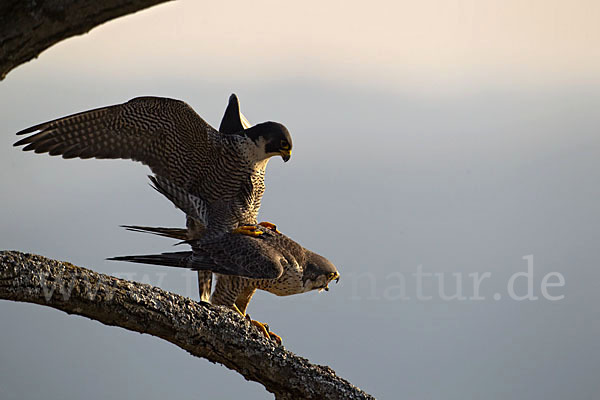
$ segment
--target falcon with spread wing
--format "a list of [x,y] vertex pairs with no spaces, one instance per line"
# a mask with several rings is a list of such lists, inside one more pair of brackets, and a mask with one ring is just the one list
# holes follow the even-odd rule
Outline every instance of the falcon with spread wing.
[[[218,132],[205,122],[190,106],[179,100],[155,97],[139,97],[126,103],[87,111],[40,124],[21,131],[17,135],[30,134],[14,144],[39,153],[47,153],[65,158],[119,158],[130,159],[144,163],[159,177],[166,179],[186,191],[203,199],[203,210],[193,209],[203,215],[187,214],[187,239],[194,239],[211,232],[225,232],[246,224],[255,224],[265,186],[264,176],[267,163],[271,156],[279,155],[287,162],[291,155],[292,141],[288,130],[280,123],[268,122],[252,126],[240,111],[238,97],[232,94]],[[208,300],[211,288],[211,276],[209,272],[201,271],[198,275],[201,299]]]
[[206,218],[208,230],[233,230],[241,224],[255,223],[264,189],[264,176],[267,163],[272,156],[280,155],[285,162],[291,157],[292,141],[289,132],[283,125],[275,122],[266,122],[244,129],[243,123],[226,125],[227,134],[223,134],[210,126],[187,104],[178,100],[155,97],[139,97],[125,103],[87,111],[40,124],[21,131],[17,135],[30,134],[23,139],[15,143],[15,147],[25,145],[23,150],[62,156],[64,158],[92,158],[131,159],[148,165],[154,174],[168,180],[182,189],[203,199],[206,204]]

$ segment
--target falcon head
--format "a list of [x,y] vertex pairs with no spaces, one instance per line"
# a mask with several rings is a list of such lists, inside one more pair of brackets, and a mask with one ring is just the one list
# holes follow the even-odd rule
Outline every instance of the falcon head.
[[279,123],[269,121],[255,125],[245,130],[244,129],[244,134],[250,138],[254,142],[257,147],[258,153],[262,159],[267,159],[273,156],[280,155],[285,163],[291,158],[292,142],[291,135],[285,126]]
[[303,269],[303,276],[302,278],[305,292],[312,290],[329,290],[328,285],[331,281],[336,280],[336,284],[338,282],[340,276],[334,264],[332,263],[324,257],[312,252],[308,252],[307,256],[306,264]]

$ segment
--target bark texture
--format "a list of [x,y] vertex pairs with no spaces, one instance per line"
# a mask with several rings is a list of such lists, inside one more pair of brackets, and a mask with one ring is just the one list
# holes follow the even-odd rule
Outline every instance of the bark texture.
[[200,303],[149,285],[120,279],[102,274],[64,262],[48,259],[44,257],[13,251],[1,251],[0,256],[0,299],[33,303],[51,307],[68,313],[84,316],[112,326],[119,326],[129,330],[159,337],[176,345],[194,355],[223,365],[242,374],[246,379],[259,382],[278,399],[372,399],[374,398],[336,375],[332,368],[312,364],[262,336],[247,320],[226,308]]
[[15,67],[36,57],[44,50],[62,40],[75,35],[80,35],[109,20],[144,9],[170,0],[25,0],[0,0],[0,80],[4,79],[7,73]]

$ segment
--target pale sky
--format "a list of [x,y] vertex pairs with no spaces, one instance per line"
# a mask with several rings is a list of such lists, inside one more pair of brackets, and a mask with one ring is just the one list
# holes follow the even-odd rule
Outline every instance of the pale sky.
[[59,44],[41,56],[52,60],[52,67],[74,71],[90,71],[90,65],[96,65],[99,72],[125,77],[135,74],[144,76],[159,68],[168,69],[173,74],[187,74],[225,80],[267,79],[319,75],[324,79],[336,78],[351,81],[368,74],[376,84],[420,87],[425,89],[466,86],[492,81],[499,85],[522,83],[534,84],[599,83],[600,57],[600,3],[592,0],[564,1],[559,0],[453,1],[373,1],[369,2],[323,1],[284,2],[271,0],[244,2],[202,2],[183,0],[165,4],[109,23],[95,29],[88,35]]
[[[248,312],[283,337],[285,347],[315,363],[329,365],[340,375],[380,399],[531,400],[595,399],[600,391],[600,289],[600,205],[600,49],[600,1],[383,1],[361,2],[202,1],[180,0],[127,16],[51,47],[36,59],[11,71],[0,85],[0,248],[17,249],[67,261],[107,274],[123,276],[197,299],[197,288],[178,270],[105,261],[110,256],[174,251],[170,240],[123,231],[118,225],[182,226],[185,217],[148,186],[146,166],[122,160],[66,160],[14,149],[15,132],[44,121],[148,94],[185,100],[207,121],[217,127],[231,92],[239,95],[243,112],[253,124],[269,120],[285,123],[294,138],[294,153],[290,162],[270,161],[259,219],[275,222],[281,231],[337,264],[342,280],[329,291],[281,298],[260,291],[251,301]],[[164,341],[36,305],[0,301],[0,399],[90,400],[127,397],[150,400],[206,398],[260,400],[272,397],[260,386],[223,367],[195,357]],[[429,273],[464,277],[464,294],[471,296],[470,273],[492,273],[480,290],[486,300],[418,301],[410,284],[409,301],[386,295],[397,290],[398,274],[410,279],[419,267]],[[539,301],[510,300],[506,285],[513,274],[525,271],[527,254],[535,257],[534,288]],[[546,273],[562,273],[566,284],[553,290],[566,298],[556,302],[541,298],[539,285]],[[435,295],[435,281],[429,281],[428,293]],[[521,279],[519,293],[527,289]]]

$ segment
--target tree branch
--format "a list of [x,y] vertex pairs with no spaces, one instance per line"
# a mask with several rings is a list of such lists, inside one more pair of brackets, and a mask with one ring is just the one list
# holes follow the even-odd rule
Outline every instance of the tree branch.
[[0,0],[0,80],[4,79],[7,73],[15,67],[36,57],[44,50],[62,40],[75,35],[80,35],[109,20],[147,8],[171,0],[63,0]]
[[310,364],[308,360],[297,356],[265,338],[245,319],[226,308],[200,303],[146,284],[128,281],[97,273],[90,270],[40,256],[11,251],[0,251],[0,299],[34,303],[90,318],[111,326],[119,326],[126,329],[159,337],[172,343],[194,355],[225,366],[240,373],[246,378],[260,383],[278,399],[374,399],[372,397],[338,376],[329,367]]

